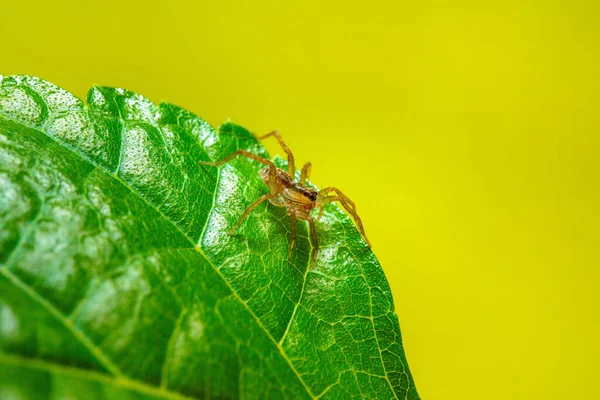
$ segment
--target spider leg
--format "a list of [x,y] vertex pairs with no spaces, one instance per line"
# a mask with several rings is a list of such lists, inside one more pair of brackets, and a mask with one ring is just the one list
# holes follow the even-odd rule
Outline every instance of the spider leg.
[[234,152],[221,160],[216,162],[198,161],[199,164],[213,166],[217,167],[222,165],[228,162],[237,156],[242,155],[246,157],[257,161],[266,165],[270,167],[275,168],[273,162],[262,157],[253,154],[245,150],[240,149]]
[[279,132],[276,130],[264,135],[257,138],[261,140],[271,136],[275,136],[284,151],[288,157],[288,173],[293,180],[295,173],[295,166],[294,157],[291,151],[288,147],[284,142]]
[[340,190],[334,187],[328,187],[321,190],[320,189],[319,195],[324,195],[331,192],[335,192],[338,196],[342,198],[354,209],[356,209],[355,203],[341,192]]
[[259,162],[268,166],[269,168],[269,188],[272,195],[277,191],[276,174],[276,168],[273,162],[262,157],[257,156],[247,151],[243,150],[238,150],[221,160],[217,162],[198,161],[199,164],[211,166],[218,167],[230,161],[239,155],[244,156],[251,159]]
[[309,162],[307,162],[303,167],[301,173],[300,181],[299,183],[303,185],[304,185],[306,181],[309,177],[311,170],[312,164]]
[[319,213],[317,219],[317,221],[322,217],[323,213],[323,206],[332,202],[338,201],[341,202],[344,200],[338,196],[333,195],[335,196],[330,196],[320,197],[318,200],[318,205],[316,206],[320,207]]
[[[328,192],[334,191],[339,195],[333,196],[327,196],[318,198],[318,205],[321,206],[336,201],[338,201],[351,216],[352,216],[356,223],[359,230],[370,248],[371,246],[370,242],[367,237],[361,220],[356,211],[356,208],[353,202],[338,189],[334,188],[326,188],[331,190]],[[322,190],[319,194],[319,197],[323,192]],[[322,208],[319,217],[319,219],[322,213]]]
[[265,194],[259,198],[253,203],[249,206],[247,208],[234,227],[231,228],[228,232],[228,234],[232,234],[241,224],[245,218],[249,215],[249,213],[261,203],[266,200],[274,196],[270,194]]
[[318,222],[321,218],[323,214],[323,207],[321,207],[319,211],[319,213],[316,220]]
[[288,261],[291,260],[292,252],[295,243],[296,237],[296,217],[295,213],[291,213],[290,218],[291,216],[291,238],[288,256]]
[[316,262],[318,251],[318,240],[315,227],[315,223],[312,217],[308,216],[308,218],[306,219],[309,223],[310,228],[311,232],[311,238],[314,249],[313,248],[312,265],[312,269],[314,270]]

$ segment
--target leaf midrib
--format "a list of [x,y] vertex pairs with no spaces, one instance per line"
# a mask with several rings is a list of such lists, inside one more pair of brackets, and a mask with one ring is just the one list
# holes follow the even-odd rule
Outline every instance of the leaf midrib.
[[[221,272],[207,256],[198,244],[196,243],[160,210],[118,176],[118,172],[120,168],[120,163],[118,164],[114,173],[108,170],[103,166],[87,156],[81,153],[75,148],[53,136],[49,134],[40,127],[30,126],[10,116],[0,113],[1,116],[18,124],[37,131],[45,135],[63,147],[78,155],[79,157],[105,172],[133,193],[159,214],[182,234],[183,237],[189,241],[192,246],[207,262],[212,267],[227,286],[235,297],[252,316],[258,325],[277,348],[284,359],[305,389],[308,395],[315,400],[317,397],[312,392],[300,374],[296,369],[284,349],[265,327],[257,316],[243,300],[231,284],[225,278]],[[119,370],[108,358],[104,357],[102,352],[84,333],[74,326],[71,327],[76,330],[89,340],[89,343],[81,342],[85,347],[89,348],[95,356],[98,351],[109,364],[108,365],[100,359],[98,360],[109,370]],[[123,377],[121,379],[133,382],[144,382],[126,378],[122,375],[117,375]],[[52,304],[48,303],[50,307],[54,308],[55,312],[63,316]],[[64,325],[64,318],[60,318],[61,321]],[[87,104],[84,110],[88,111]],[[119,153],[122,154],[122,147]]]

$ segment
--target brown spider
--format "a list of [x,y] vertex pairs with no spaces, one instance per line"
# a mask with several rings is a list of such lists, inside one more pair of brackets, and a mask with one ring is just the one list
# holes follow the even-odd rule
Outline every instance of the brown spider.
[[257,139],[261,140],[271,136],[275,136],[288,157],[288,172],[278,168],[271,161],[243,150],[238,150],[218,162],[198,162],[201,164],[218,167],[228,162],[237,156],[241,155],[266,165],[258,174],[269,189],[269,193],[260,197],[247,208],[235,226],[230,229],[229,234],[233,233],[254,208],[267,199],[273,204],[280,207],[286,207],[288,214],[291,218],[291,241],[287,260],[290,260],[296,237],[296,219],[304,220],[309,222],[314,250],[312,258],[312,268],[314,268],[318,250],[318,241],[315,228],[315,222],[309,213],[316,208],[320,208],[317,221],[321,218],[323,211],[323,206],[329,203],[338,201],[354,219],[362,235],[370,247],[370,244],[365,234],[361,220],[357,214],[355,204],[337,188],[330,187],[317,191],[305,185],[311,170],[311,163],[307,162],[302,168],[299,182],[294,182],[295,172],[294,156],[282,139],[278,131],[273,131]]

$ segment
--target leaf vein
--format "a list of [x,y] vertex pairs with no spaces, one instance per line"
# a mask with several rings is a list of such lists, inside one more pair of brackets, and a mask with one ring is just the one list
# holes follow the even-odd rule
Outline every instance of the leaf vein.
[[43,360],[24,357],[0,352],[0,363],[7,365],[12,365],[47,372],[53,375],[65,375],[70,377],[112,385],[117,388],[128,390],[169,400],[197,400],[197,398],[188,396],[144,383],[140,381],[130,379],[124,376],[117,377],[90,370],[67,366]]
[[10,280],[12,284],[20,289],[43,307],[70,331],[71,331],[76,339],[85,347],[89,350],[92,354],[101,364],[105,368],[113,375],[117,377],[123,376],[120,369],[110,361],[92,341],[88,336],[62,314],[56,307],[41,296],[32,288],[12,273],[6,268],[0,269],[0,273]]
[[171,360],[172,362],[174,349],[176,342],[178,333],[181,331],[181,326],[184,319],[188,312],[188,308],[183,308],[177,320],[171,336],[168,342],[167,349],[165,354],[165,358],[161,372],[160,387],[166,390],[168,383],[168,376]]

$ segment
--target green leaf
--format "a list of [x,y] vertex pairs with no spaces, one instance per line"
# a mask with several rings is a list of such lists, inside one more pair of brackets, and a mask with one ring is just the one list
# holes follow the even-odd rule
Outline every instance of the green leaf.
[[321,246],[315,270],[309,269],[311,248],[305,223],[299,223],[299,237],[290,263],[287,258],[290,235],[289,220],[283,209],[263,202],[233,235],[226,234],[247,206],[267,190],[258,177],[259,164],[242,157],[220,168],[198,165],[199,160],[218,160],[240,148],[268,158],[266,151],[247,130],[227,122],[217,132],[197,116],[166,102],[157,106],[139,95],[122,89],[95,87],[88,92],[87,106],[71,94],[38,78],[24,76],[0,77],[0,399],[20,399],[130,399],[241,398],[245,399],[376,398],[419,399],[405,359],[390,290],[381,268],[348,216],[335,205],[329,205],[317,227]]

